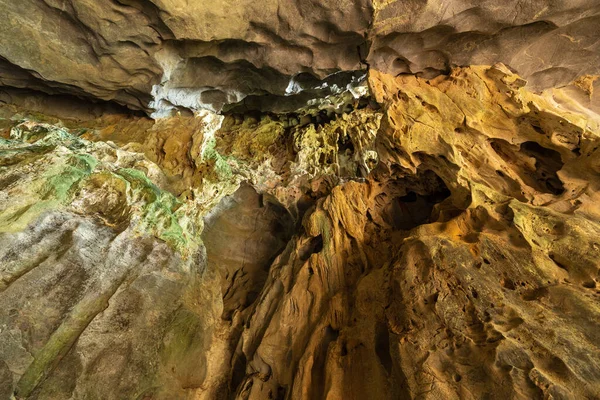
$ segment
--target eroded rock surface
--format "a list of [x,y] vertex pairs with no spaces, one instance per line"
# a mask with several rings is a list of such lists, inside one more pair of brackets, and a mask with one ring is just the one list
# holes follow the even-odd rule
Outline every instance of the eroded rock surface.
[[[238,112],[220,116],[209,112],[158,120],[112,113],[84,120],[59,120],[12,106],[2,108],[0,163],[0,398],[35,399],[306,399],[457,399],[594,398],[600,391],[600,333],[599,318],[600,216],[598,210],[600,127],[598,117],[559,88],[534,95],[506,65],[453,68],[449,74],[431,78],[406,74],[395,76],[371,69],[368,79],[370,97],[346,96],[338,108],[320,103],[288,113]],[[183,29],[181,18],[170,29]]]
[[403,0],[348,0],[331,3],[313,0],[215,1],[150,0],[103,1],[83,0],[26,0],[17,2],[5,0],[0,3],[4,13],[0,34],[0,83],[4,87],[33,89],[47,93],[66,93],[90,99],[109,100],[151,113],[177,109],[220,109],[225,105],[239,102],[246,98],[254,105],[254,96],[272,95],[279,101],[260,105],[264,108],[280,107],[283,102],[298,103],[290,95],[305,91],[301,101],[336,93],[363,75],[368,66],[390,74],[414,73],[429,77],[448,72],[452,66],[502,62],[517,70],[537,90],[574,84],[574,95],[581,103],[588,100],[576,87],[587,79],[594,86],[599,73],[598,30],[600,7],[595,0],[561,2],[541,1]]

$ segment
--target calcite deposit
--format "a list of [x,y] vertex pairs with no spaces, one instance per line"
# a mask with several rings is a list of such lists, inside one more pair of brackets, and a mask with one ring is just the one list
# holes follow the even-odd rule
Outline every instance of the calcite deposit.
[[0,29],[0,400],[344,399],[600,399],[600,128],[598,26],[600,7],[594,0],[573,2],[475,1],[292,0],[288,1],[76,0],[0,1],[5,14]]

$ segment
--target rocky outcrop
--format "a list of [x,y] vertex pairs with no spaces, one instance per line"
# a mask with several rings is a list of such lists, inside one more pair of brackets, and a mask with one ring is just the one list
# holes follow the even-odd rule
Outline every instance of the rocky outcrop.
[[[56,126],[26,122],[12,128],[10,139],[1,141],[1,185],[0,249],[1,355],[1,398],[27,398],[104,397],[108,398],[139,397],[153,392],[169,398],[185,392],[181,387],[200,378],[204,372],[198,368],[192,377],[179,370],[183,358],[198,356],[188,348],[182,349],[181,341],[201,334],[203,321],[211,314],[205,309],[200,320],[198,303],[201,296],[211,303],[214,292],[201,277],[210,273],[201,269],[205,253],[194,229],[188,222],[190,211],[172,195],[159,187],[165,176],[140,154],[125,151],[105,143],[90,143]],[[180,385],[166,382],[185,382]]]
[[[391,74],[418,74],[427,78],[449,72],[452,66],[502,62],[518,71],[535,90],[569,85],[582,77],[592,79],[599,74],[598,32],[599,6],[595,0],[573,2],[475,1],[420,1],[349,0],[330,4],[320,1],[248,1],[190,2],[179,0],[117,0],[100,2],[88,0],[28,0],[17,2],[5,0],[0,3],[5,13],[0,35],[5,39],[0,46],[0,85],[7,87],[73,95],[89,99],[106,100],[160,115],[171,110],[221,109],[239,103],[264,109],[281,108],[291,111],[309,100],[337,93],[348,85],[353,86],[369,67]],[[586,97],[577,94],[578,101],[587,102]]]
[[369,97],[344,96],[338,107],[321,103],[289,113],[233,113],[223,116],[208,112],[153,121],[145,117],[108,114],[82,121],[42,116],[17,107],[2,107],[0,159],[0,398],[60,399],[121,398],[157,399],[446,398],[594,398],[600,390],[600,342],[598,320],[599,245],[598,184],[599,119],[569,96],[568,88],[533,94],[522,79],[503,65],[455,68],[436,78],[368,72]]

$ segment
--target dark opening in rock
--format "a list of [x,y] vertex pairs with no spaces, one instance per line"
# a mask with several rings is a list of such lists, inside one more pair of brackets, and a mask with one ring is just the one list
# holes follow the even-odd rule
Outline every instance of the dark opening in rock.
[[563,168],[563,163],[560,155],[557,151],[543,147],[535,142],[529,141],[521,144],[521,151],[527,155],[536,159],[534,177],[541,182],[543,187],[550,193],[557,195],[561,194],[565,191],[563,184],[558,177],[556,172]]
[[319,253],[323,248],[323,240],[322,235],[318,235],[318,236],[311,238],[305,246],[300,249],[299,254],[300,259],[304,261],[308,260],[312,254]]
[[[383,207],[383,219],[397,230],[408,230],[425,223],[431,222],[431,217],[434,205],[441,202],[445,199],[450,196],[450,192],[442,180],[432,171],[425,171],[410,179],[401,179],[389,184],[389,193],[378,196],[378,204]],[[402,193],[404,194],[394,195],[397,193]]]
[[[556,195],[562,194],[565,190],[563,184],[556,173],[563,168],[563,164],[560,153],[554,150],[544,147],[537,143],[530,141],[522,143],[519,148],[502,139],[495,139],[490,142],[492,148],[523,181],[529,186],[543,193],[550,193]],[[497,174],[506,180],[509,179],[505,174]],[[536,159],[533,166],[531,158]]]

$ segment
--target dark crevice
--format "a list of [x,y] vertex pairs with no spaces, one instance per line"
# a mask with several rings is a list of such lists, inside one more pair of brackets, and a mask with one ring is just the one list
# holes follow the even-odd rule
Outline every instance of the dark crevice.
[[317,236],[312,238],[299,250],[299,258],[303,261],[308,260],[312,254],[319,253],[323,248],[323,239],[321,234]]
[[308,73],[302,73],[292,77],[286,77],[287,80],[293,79],[302,90],[300,92],[292,94],[279,94],[275,93],[261,94],[251,94],[247,96],[239,102],[230,104],[224,105],[222,112],[226,115],[233,114],[244,114],[250,112],[270,112],[276,114],[286,114],[291,113],[306,106],[311,100],[318,99],[322,99],[334,93],[330,87],[345,87],[352,82],[358,83],[363,81],[366,77],[364,69],[355,71],[346,71],[340,72],[330,75],[322,80]]
[[[495,139],[490,142],[492,148],[507,164],[507,168],[511,168],[516,174],[520,176],[527,185],[543,193],[550,193],[556,195],[564,193],[564,185],[556,173],[562,169],[564,164],[559,152],[542,146],[535,142],[530,141],[522,143],[519,148],[501,139]],[[495,172],[507,181],[513,181],[502,172]],[[535,159],[535,164],[531,166],[531,158]]]
[[314,360],[311,372],[311,394],[310,398],[315,399],[321,399],[326,395],[325,380],[325,367],[328,351],[329,353],[330,344],[338,339],[339,335],[339,331],[327,325],[324,330],[323,337],[319,347],[315,351]]
[[246,378],[246,372],[247,360],[245,355],[243,352],[239,352],[234,358],[232,362],[232,368],[230,386],[230,393],[236,393],[236,390]]
[[563,163],[560,154],[556,151],[543,147],[535,142],[530,141],[521,144],[520,150],[527,155],[536,159],[534,177],[543,183],[548,192],[557,195],[561,194],[565,191],[563,184],[558,177],[556,172],[563,168]]
[[550,253],[549,256],[550,259],[560,268],[568,272],[570,270],[569,269],[565,264],[561,257],[554,253]]
[[392,371],[393,363],[392,358],[390,352],[390,344],[389,331],[387,325],[382,323],[378,323],[376,327],[375,350],[380,362],[386,371],[389,377]]
[[382,208],[383,219],[396,230],[409,230],[426,223],[433,222],[433,214],[434,206],[449,197],[451,193],[441,178],[432,171],[425,171],[418,174],[414,177],[400,179],[388,183],[388,193],[383,193],[376,198],[376,205]]

